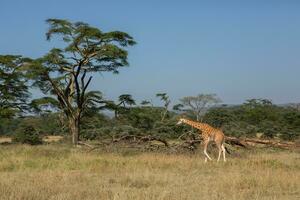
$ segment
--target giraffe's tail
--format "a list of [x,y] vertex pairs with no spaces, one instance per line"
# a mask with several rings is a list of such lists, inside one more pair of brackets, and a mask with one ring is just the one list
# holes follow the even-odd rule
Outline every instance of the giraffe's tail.
[[225,150],[228,154],[232,154],[231,153],[225,145],[224,148],[225,146]]

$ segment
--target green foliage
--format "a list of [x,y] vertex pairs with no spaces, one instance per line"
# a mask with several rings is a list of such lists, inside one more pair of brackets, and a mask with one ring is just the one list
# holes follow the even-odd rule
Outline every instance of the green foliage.
[[65,120],[60,117],[62,117],[60,113],[45,113],[47,114],[43,114],[38,117],[35,117],[31,119],[33,122],[34,127],[43,135],[65,135],[66,133],[66,129],[65,131],[64,126],[65,124],[60,120]]
[[98,114],[86,118],[82,123],[82,139],[86,139],[115,138],[119,137],[123,135],[152,135],[161,136],[165,138],[172,138],[177,137],[182,134],[182,127],[173,125],[176,124],[175,113],[170,112],[170,117],[163,121],[161,121],[161,112],[165,109],[160,107],[146,107],[142,106],[140,107],[132,107],[125,112],[121,114],[119,118],[115,118],[111,119],[107,118],[102,115]]
[[232,121],[237,121],[236,116],[234,113],[234,108],[229,108],[225,106],[220,106],[222,107],[211,108],[205,115],[205,121],[215,127],[221,127],[225,124],[227,124]]
[[154,107],[133,107],[125,114],[127,115],[123,115],[122,120],[121,118],[123,124],[128,124],[132,126],[140,129],[143,131],[147,131],[152,129],[153,128],[156,121],[160,121],[161,119],[161,113],[163,109],[164,108]]
[[252,124],[257,124],[263,121],[269,120],[273,121],[277,119],[278,118],[276,110],[276,106],[273,105],[271,101],[264,99],[249,99],[251,100],[247,100],[246,103],[243,104],[242,108],[245,114],[243,116],[246,121]]
[[59,107],[59,102],[55,99],[51,97],[43,97],[41,98],[32,100],[30,104],[31,109],[36,113],[48,112],[52,112],[53,110],[57,110]]
[[80,138],[86,140],[92,140],[97,139],[110,137],[109,136],[112,129],[113,124],[111,120],[107,117],[105,115],[101,114],[96,111],[97,112],[89,112],[82,120],[81,133]]
[[135,101],[130,94],[124,94],[120,95],[118,99],[119,99],[119,104],[122,104],[125,108],[126,106],[127,105],[131,106],[136,104]]
[[0,135],[12,135],[19,126],[20,124],[20,120],[21,122],[20,118],[13,119],[5,118],[0,118]]
[[30,95],[29,95],[27,82],[26,75],[23,69],[29,59],[20,56],[6,55],[0,55],[0,118],[11,118],[17,114],[27,109],[27,105],[26,102]]
[[0,135],[8,135],[10,136],[14,134],[20,127],[27,126],[32,126],[42,135],[63,135],[66,133],[65,132],[59,118],[59,114],[57,113],[46,113],[40,115],[23,117],[12,119],[1,119],[0,122]]
[[168,112],[169,106],[171,102],[171,101],[168,95],[166,94],[168,93],[160,93],[156,94],[156,97],[159,97],[164,104],[164,109],[161,113],[161,121],[164,121],[167,116],[168,118]]
[[[234,106],[228,106],[224,105],[219,107],[214,107],[208,110],[204,116],[203,121],[221,129],[229,136],[244,137],[256,137],[258,134],[265,138],[280,138],[286,140],[294,140],[299,138],[300,128],[300,113],[297,109],[289,107],[282,107],[271,104],[264,104],[259,99],[249,105],[249,101],[242,105]],[[81,119],[81,133],[80,138],[84,140],[97,140],[117,138],[126,135],[137,135],[135,136],[150,135],[157,136],[161,138],[170,139],[177,138],[184,133],[189,131],[191,127],[183,126],[176,126],[178,114],[168,111],[168,117],[163,121],[161,121],[161,114],[164,110],[164,107],[140,106],[126,107],[126,110],[119,110],[119,118],[110,118],[105,115],[100,113],[98,108],[86,110],[85,117]],[[66,133],[60,121],[66,119],[60,119],[61,113],[41,113],[40,115],[17,118],[12,120],[4,119],[0,119],[0,134],[14,134],[20,127],[31,126],[39,133],[45,135],[61,135]],[[193,119],[193,115],[189,116],[190,113],[184,113],[186,117]]]
[[18,129],[17,129],[16,133],[13,138],[13,141],[16,142],[20,143],[25,144],[35,145],[40,144],[42,143],[42,139],[41,139],[37,130],[31,125],[26,125],[28,126],[22,126]]
[[271,101],[264,99],[252,99],[245,101],[247,102],[240,106],[228,106],[216,107],[211,109],[206,113],[204,117],[204,121],[215,126],[223,129],[227,135],[240,136],[250,136],[255,137],[257,133],[261,133],[263,137],[272,138],[279,137],[286,140],[286,139],[290,140],[295,139],[299,137],[300,129],[300,112],[294,108],[286,107],[282,107],[273,105]]
[[151,101],[145,100],[143,100],[143,102],[142,100],[140,104],[143,106],[151,106],[152,105]]
[[116,120],[117,119],[121,116],[118,115],[126,114],[129,110],[129,107],[134,105],[136,104],[135,101],[130,94],[123,94],[118,97],[118,102],[110,101],[104,101],[105,105],[101,107],[103,108],[101,109],[106,109],[114,112],[114,116]]
[[185,127],[183,126],[175,126],[174,123],[175,125],[177,121],[174,117],[173,119],[166,120],[162,122],[161,121],[157,121],[154,125],[153,129],[151,130],[150,131],[151,135],[156,135],[163,138],[172,139],[177,138],[181,135],[183,134]]
[[169,103],[170,105],[170,100],[168,95],[166,94],[168,93],[158,93],[157,92],[156,97],[160,97],[158,98],[162,99],[160,100],[164,102],[164,106],[167,107],[168,107]]

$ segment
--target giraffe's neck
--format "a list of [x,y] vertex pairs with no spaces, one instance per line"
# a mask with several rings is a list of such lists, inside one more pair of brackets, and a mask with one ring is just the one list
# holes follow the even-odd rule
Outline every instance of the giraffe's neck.
[[185,119],[183,122],[186,124],[187,124],[193,127],[202,131],[204,131],[208,129],[209,129],[213,128],[207,124],[198,122],[196,122],[189,120]]

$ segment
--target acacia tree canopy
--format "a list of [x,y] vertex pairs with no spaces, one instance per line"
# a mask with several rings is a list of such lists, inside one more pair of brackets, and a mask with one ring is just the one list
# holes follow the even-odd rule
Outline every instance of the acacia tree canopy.
[[0,117],[5,117],[9,118],[23,111],[28,108],[26,103],[31,94],[28,91],[28,87],[27,82],[26,75],[23,69],[24,65],[30,60],[21,56],[9,55],[0,55]]
[[172,108],[178,109],[176,110],[180,109],[193,113],[196,117],[197,121],[202,120],[203,113],[204,114],[207,110],[207,109],[216,104],[221,102],[221,99],[216,96],[218,95],[214,94],[200,94],[196,96],[190,96],[184,97],[181,99],[180,100],[181,104],[176,105]]

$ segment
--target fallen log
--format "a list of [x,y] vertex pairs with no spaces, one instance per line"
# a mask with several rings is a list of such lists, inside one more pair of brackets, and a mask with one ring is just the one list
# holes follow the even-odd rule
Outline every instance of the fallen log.
[[78,141],[78,145],[82,145],[86,146],[90,148],[94,148],[95,147],[91,145],[80,141]]
[[167,147],[169,147],[169,145],[167,141],[166,140],[153,136],[149,135],[147,136],[142,137],[138,140],[141,142],[153,141],[157,141],[162,143]]
[[233,137],[226,137],[225,139],[225,143],[227,143],[231,145],[235,145],[240,146],[246,148],[247,148],[247,144],[243,141],[240,140],[240,139]]
[[[261,144],[270,146],[280,148],[290,149],[299,147],[300,146],[293,142],[287,142],[272,140],[268,140],[252,138],[238,138],[230,136],[226,136],[225,141],[225,143],[230,144],[228,145],[239,146],[245,148],[247,148],[251,146],[254,146],[258,144]],[[193,146],[196,144],[201,143],[202,139],[201,137],[200,139],[194,140],[188,140],[184,141],[181,145],[178,146]]]
[[229,137],[229,136],[225,138],[226,143],[230,143],[235,144],[246,147],[249,146],[253,146],[257,144],[262,144],[274,147],[285,148],[287,148],[288,149],[297,147],[296,143],[292,142],[286,142],[273,140],[269,140],[252,138],[243,138]]
[[133,140],[135,142],[139,143],[144,142],[157,141],[162,143],[167,147],[169,147],[169,145],[167,141],[161,138],[154,136],[149,135],[145,136],[128,135],[124,135],[118,138],[114,138],[112,141],[112,143],[115,143],[126,140]]
[[[202,142],[202,138],[201,137],[197,139],[196,138],[183,140],[180,144],[176,144],[168,143],[168,141],[156,136],[147,135],[145,136],[130,135],[126,134],[126,135],[121,136],[118,138],[113,138],[111,142],[100,142],[102,143],[95,146],[94,147],[95,144],[91,145],[83,142],[79,142],[79,145],[83,145],[88,147],[92,150],[99,148],[104,145],[105,146],[109,145],[123,141],[130,141],[130,143],[135,144],[139,144],[148,142],[152,141],[156,141],[162,143],[165,147],[173,149],[186,148],[193,151],[193,150],[197,149],[197,145],[198,145]],[[259,144],[268,146],[273,147],[288,149],[292,149],[300,147],[296,142],[287,142],[274,140],[270,140],[253,138],[239,138],[231,136],[226,136],[225,139],[225,143],[226,143],[233,146],[239,146],[243,148],[248,148],[252,146],[255,146]],[[213,141],[211,143],[214,145]]]
[[131,139],[136,140],[136,137],[138,136],[132,135],[124,135],[118,138],[113,138],[112,142],[115,143],[123,140],[127,140]]

